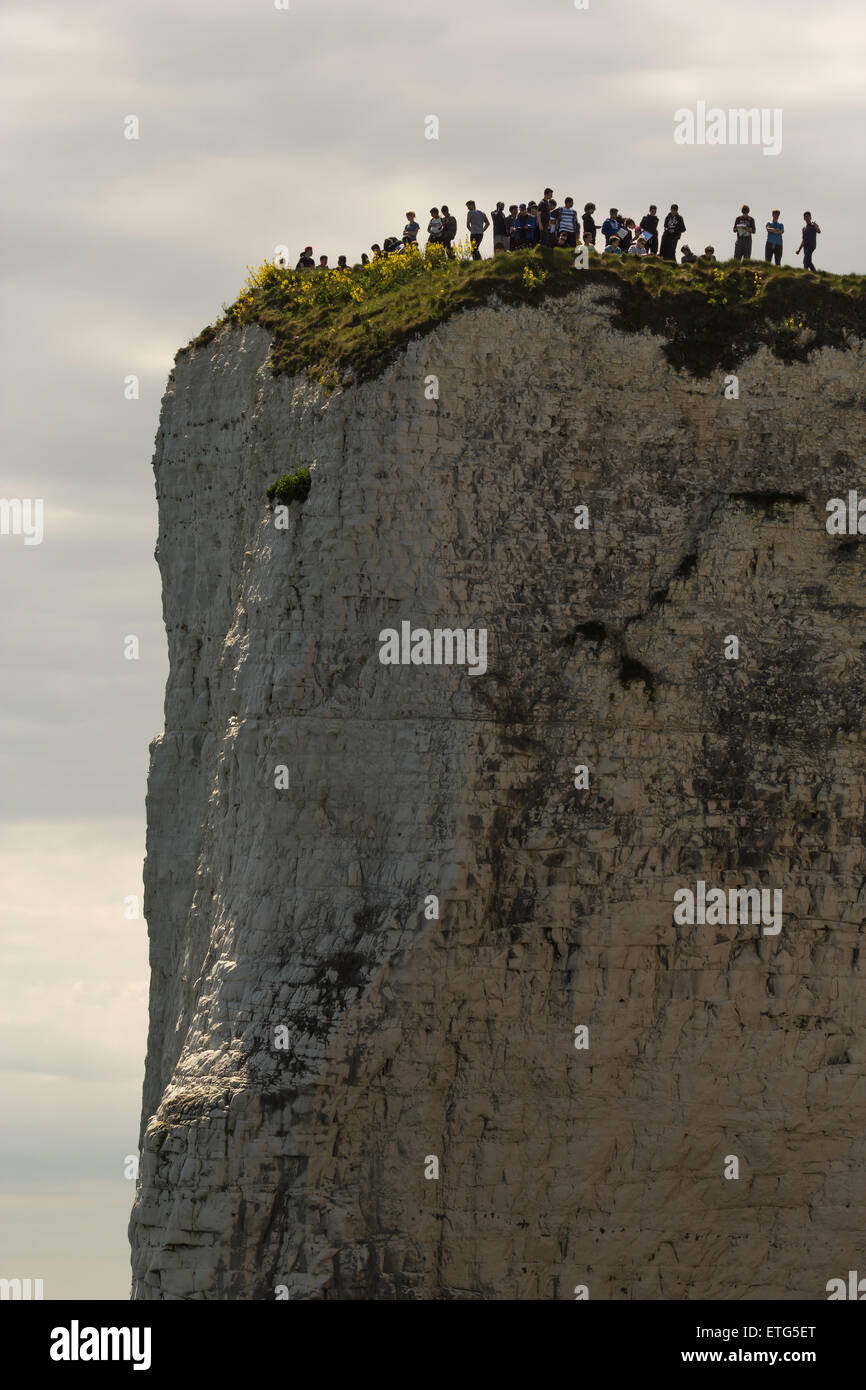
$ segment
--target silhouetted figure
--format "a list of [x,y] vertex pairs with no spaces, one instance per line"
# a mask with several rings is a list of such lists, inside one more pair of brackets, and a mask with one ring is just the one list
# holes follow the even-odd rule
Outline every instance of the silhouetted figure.
[[504,201],[498,201],[495,208],[490,215],[493,232],[493,240],[494,254],[510,250],[510,231],[508,223],[508,216],[505,211]]
[[660,257],[668,260],[675,261],[677,247],[680,237],[686,231],[686,226],[682,217],[679,213],[678,204],[672,204],[669,212],[665,218],[659,253]]
[[803,269],[815,270],[812,257],[817,244],[817,236],[821,231],[820,227],[813,221],[811,213],[807,211],[803,213],[804,223],[800,245],[797,250],[797,255],[802,250],[804,254]]
[[555,205],[552,189],[546,188],[542,199],[538,204],[537,216],[541,243],[546,245],[555,243],[556,230],[553,215]]
[[445,247],[447,254],[449,258],[454,258],[453,243],[457,234],[457,219],[450,211],[447,205],[442,204],[441,210],[441,214],[443,222],[442,243]]

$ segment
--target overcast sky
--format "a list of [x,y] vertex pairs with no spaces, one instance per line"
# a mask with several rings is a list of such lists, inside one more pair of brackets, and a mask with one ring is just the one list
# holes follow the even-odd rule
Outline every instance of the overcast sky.
[[[6,0],[0,19],[3,187],[2,497],[45,499],[45,540],[27,547],[20,535],[0,535],[2,654],[0,861],[3,889],[0,985],[0,1277],[43,1277],[46,1296],[127,1297],[129,1286],[126,1222],[132,1192],[122,1162],[135,1147],[144,1050],[147,961],[144,922],[124,920],[124,898],[140,893],[148,740],[161,728],[165,654],[154,546],[157,527],[150,462],[161,394],[175,352],[234,299],[246,272],[282,244],[356,258],[371,242],[401,231],[405,209],[529,200],[545,187],[640,217],[650,203],[681,205],[690,244],[731,255],[733,215],[748,201],[761,226],[777,205],[787,228],[784,260],[792,263],[805,207],[823,227],[815,264],[836,271],[864,271],[864,9],[861,0],[590,1],[585,11],[564,0],[291,0],[287,12],[268,0]],[[782,153],[768,157],[759,146],[686,146],[674,143],[674,111],[706,106],[782,109]],[[141,640],[140,660],[125,661],[122,641],[131,633]],[[124,377],[140,377],[139,400],[124,400]],[[129,115],[138,117],[140,139],[123,138]],[[439,118],[439,140],[424,138],[428,116]]]

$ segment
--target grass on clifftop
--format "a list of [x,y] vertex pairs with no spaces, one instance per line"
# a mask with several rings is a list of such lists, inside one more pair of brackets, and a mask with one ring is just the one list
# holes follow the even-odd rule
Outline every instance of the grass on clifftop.
[[714,370],[732,370],[763,343],[784,362],[804,361],[816,347],[846,348],[853,338],[866,338],[866,276],[807,273],[795,268],[770,268],[760,261],[675,265],[655,258],[619,257],[591,253],[589,269],[574,269],[574,252],[551,247],[503,254],[477,262],[460,258],[448,261],[439,247],[429,255],[412,252],[379,259],[364,267],[296,272],[269,262],[250,272],[246,287],[220,320],[203,331],[183,352],[204,345],[226,324],[258,323],[274,334],[272,365],[275,374],[304,372],[332,387],[347,375],[357,381],[378,374],[414,336],[427,332],[459,311],[491,302],[537,304],[546,298],[581,293],[592,285],[608,289],[614,327],[627,333],[649,329],[665,339],[665,353],[673,366],[705,378]]

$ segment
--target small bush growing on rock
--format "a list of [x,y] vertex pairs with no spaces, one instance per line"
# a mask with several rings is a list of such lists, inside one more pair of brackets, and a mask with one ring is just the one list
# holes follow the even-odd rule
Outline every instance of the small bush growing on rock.
[[282,505],[287,505],[293,501],[304,502],[308,496],[311,486],[311,474],[309,468],[300,468],[289,474],[284,474],[271,484],[267,490],[268,499]]

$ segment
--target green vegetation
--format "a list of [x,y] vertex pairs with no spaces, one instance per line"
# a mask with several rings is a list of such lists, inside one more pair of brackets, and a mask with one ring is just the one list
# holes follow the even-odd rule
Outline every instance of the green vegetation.
[[466,248],[451,262],[437,246],[428,254],[411,251],[345,270],[296,272],[267,262],[249,273],[248,284],[226,314],[190,344],[193,349],[211,340],[224,324],[260,324],[275,335],[272,359],[274,373],[304,371],[331,389],[348,371],[354,381],[377,375],[414,336],[425,333],[458,312],[493,302],[539,305],[543,300],[600,288],[614,310],[613,326],[624,333],[649,330],[663,338],[669,363],[702,378],[717,370],[732,370],[763,343],[784,362],[805,361],[816,347],[846,348],[854,338],[866,338],[866,279],[858,275],[842,276],[737,262],[674,265],[654,258],[620,257],[591,253],[589,269],[574,270],[574,252],[551,248],[503,254],[476,263],[466,258]]
[[284,474],[268,487],[267,492],[268,499],[282,505],[288,505],[293,501],[304,502],[309,494],[311,486],[311,474],[309,469],[302,467],[289,474]]

